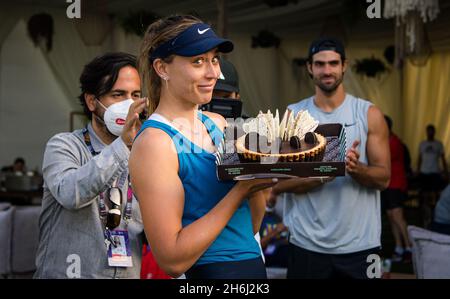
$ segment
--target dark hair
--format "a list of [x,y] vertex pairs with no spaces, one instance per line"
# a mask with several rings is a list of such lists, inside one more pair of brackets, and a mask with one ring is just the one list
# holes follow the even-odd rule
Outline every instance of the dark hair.
[[20,157],[19,157],[15,159],[14,164],[18,163],[25,164],[25,162],[24,158]]
[[85,100],[85,94],[92,94],[99,97],[111,91],[118,77],[120,71],[123,67],[130,66],[137,69],[137,64],[136,57],[130,54],[119,52],[114,53],[108,53],[95,58],[85,66],[79,80],[80,81],[81,95],[78,97],[86,115],[92,120],[92,113],[87,106]]
[[384,116],[388,127],[390,131],[392,130],[392,126],[393,124],[392,119],[388,116],[386,115]]
[[430,124],[428,125],[427,125],[426,129],[427,131],[431,129],[434,131],[436,131],[435,126],[431,124]]

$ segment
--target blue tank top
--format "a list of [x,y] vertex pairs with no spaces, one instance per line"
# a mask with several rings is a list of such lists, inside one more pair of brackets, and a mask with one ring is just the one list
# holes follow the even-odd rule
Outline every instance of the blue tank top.
[[[169,135],[174,143],[177,150],[179,169],[178,175],[183,184],[185,200],[182,221],[183,228],[205,215],[231,190],[236,182],[222,182],[217,179],[215,159],[215,155],[201,148],[192,142],[173,127],[157,120],[150,119],[145,121],[136,137],[148,127],[160,129]],[[207,264],[217,262],[224,262],[244,260],[260,257],[260,249],[254,237],[249,205],[246,199],[237,210],[217,238],[194,265]],[[215,145],[218,146],[223,138],[223,133],[210,118],[199,111],[198,117],[204,124]]]

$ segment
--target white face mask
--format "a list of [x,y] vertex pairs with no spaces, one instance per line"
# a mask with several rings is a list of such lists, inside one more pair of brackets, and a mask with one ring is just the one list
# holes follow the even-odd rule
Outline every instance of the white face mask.
[[135,101],[132,99],[127,99],[117,103],[113,104],[106,108],[101,102],[97,100],[102,106],[106,110],[104,114],[104,121],[107,128],[110,132],[116,136],[120,136],[122,133],[126,118],[131,105]]

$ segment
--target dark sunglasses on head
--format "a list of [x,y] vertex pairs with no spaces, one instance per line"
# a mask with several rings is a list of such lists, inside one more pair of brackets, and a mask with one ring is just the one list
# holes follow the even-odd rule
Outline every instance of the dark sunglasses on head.
[[107,215],[106,228],[110,230],[113,230],[120,225],[121,219],[121,213],[122,193],[119,187],[112,187],[107,190],[106,194],[106,198],[108,199],[111,204],[111,206],[109,210]]

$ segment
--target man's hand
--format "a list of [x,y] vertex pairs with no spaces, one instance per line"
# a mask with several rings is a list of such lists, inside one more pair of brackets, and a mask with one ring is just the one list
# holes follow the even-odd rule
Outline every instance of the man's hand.
[[346,162],[346,171],[351,175],[360,173],[361,170],[363,166],[360,162],[359,160],[360,154],[357,148],[359,146],[360,142],[359,140],[355,140],[350,150],[347,152],[345,164]]
[[360,144],[360,140],[356,140],[346,154],[346,171],[353,180],[366,187],[380,190],[384,190],[389,184],[391,171],[390,164],[389,131],[383,114],[376,106],[371,106],[368,111],[368,125],[367,140],[364,149],[368,161],[360,161],[360,149],[357,148]]
[[130,107],[124,126],[121,136],[124,143],[131,149],[132,144],[136,135],[140,129],[142,124],[139,118],[139,114],[143,112],[146,107],[148,102],[147,98],[141,98],[134,101],[134,102]]
[[335,177],[314,177],[312,178],[295,178],[289,179],[282,181],[277,184],[272,188],[271,193],[268,199],[268,206],[275,206],[278,195],[286,192],[299,194],[303,194],[308,192],[328,182],[334,181]]
[[286,231],[289,229],[281,222],[277,224],[275,229],[277,234],[278,235],[285,231]]

